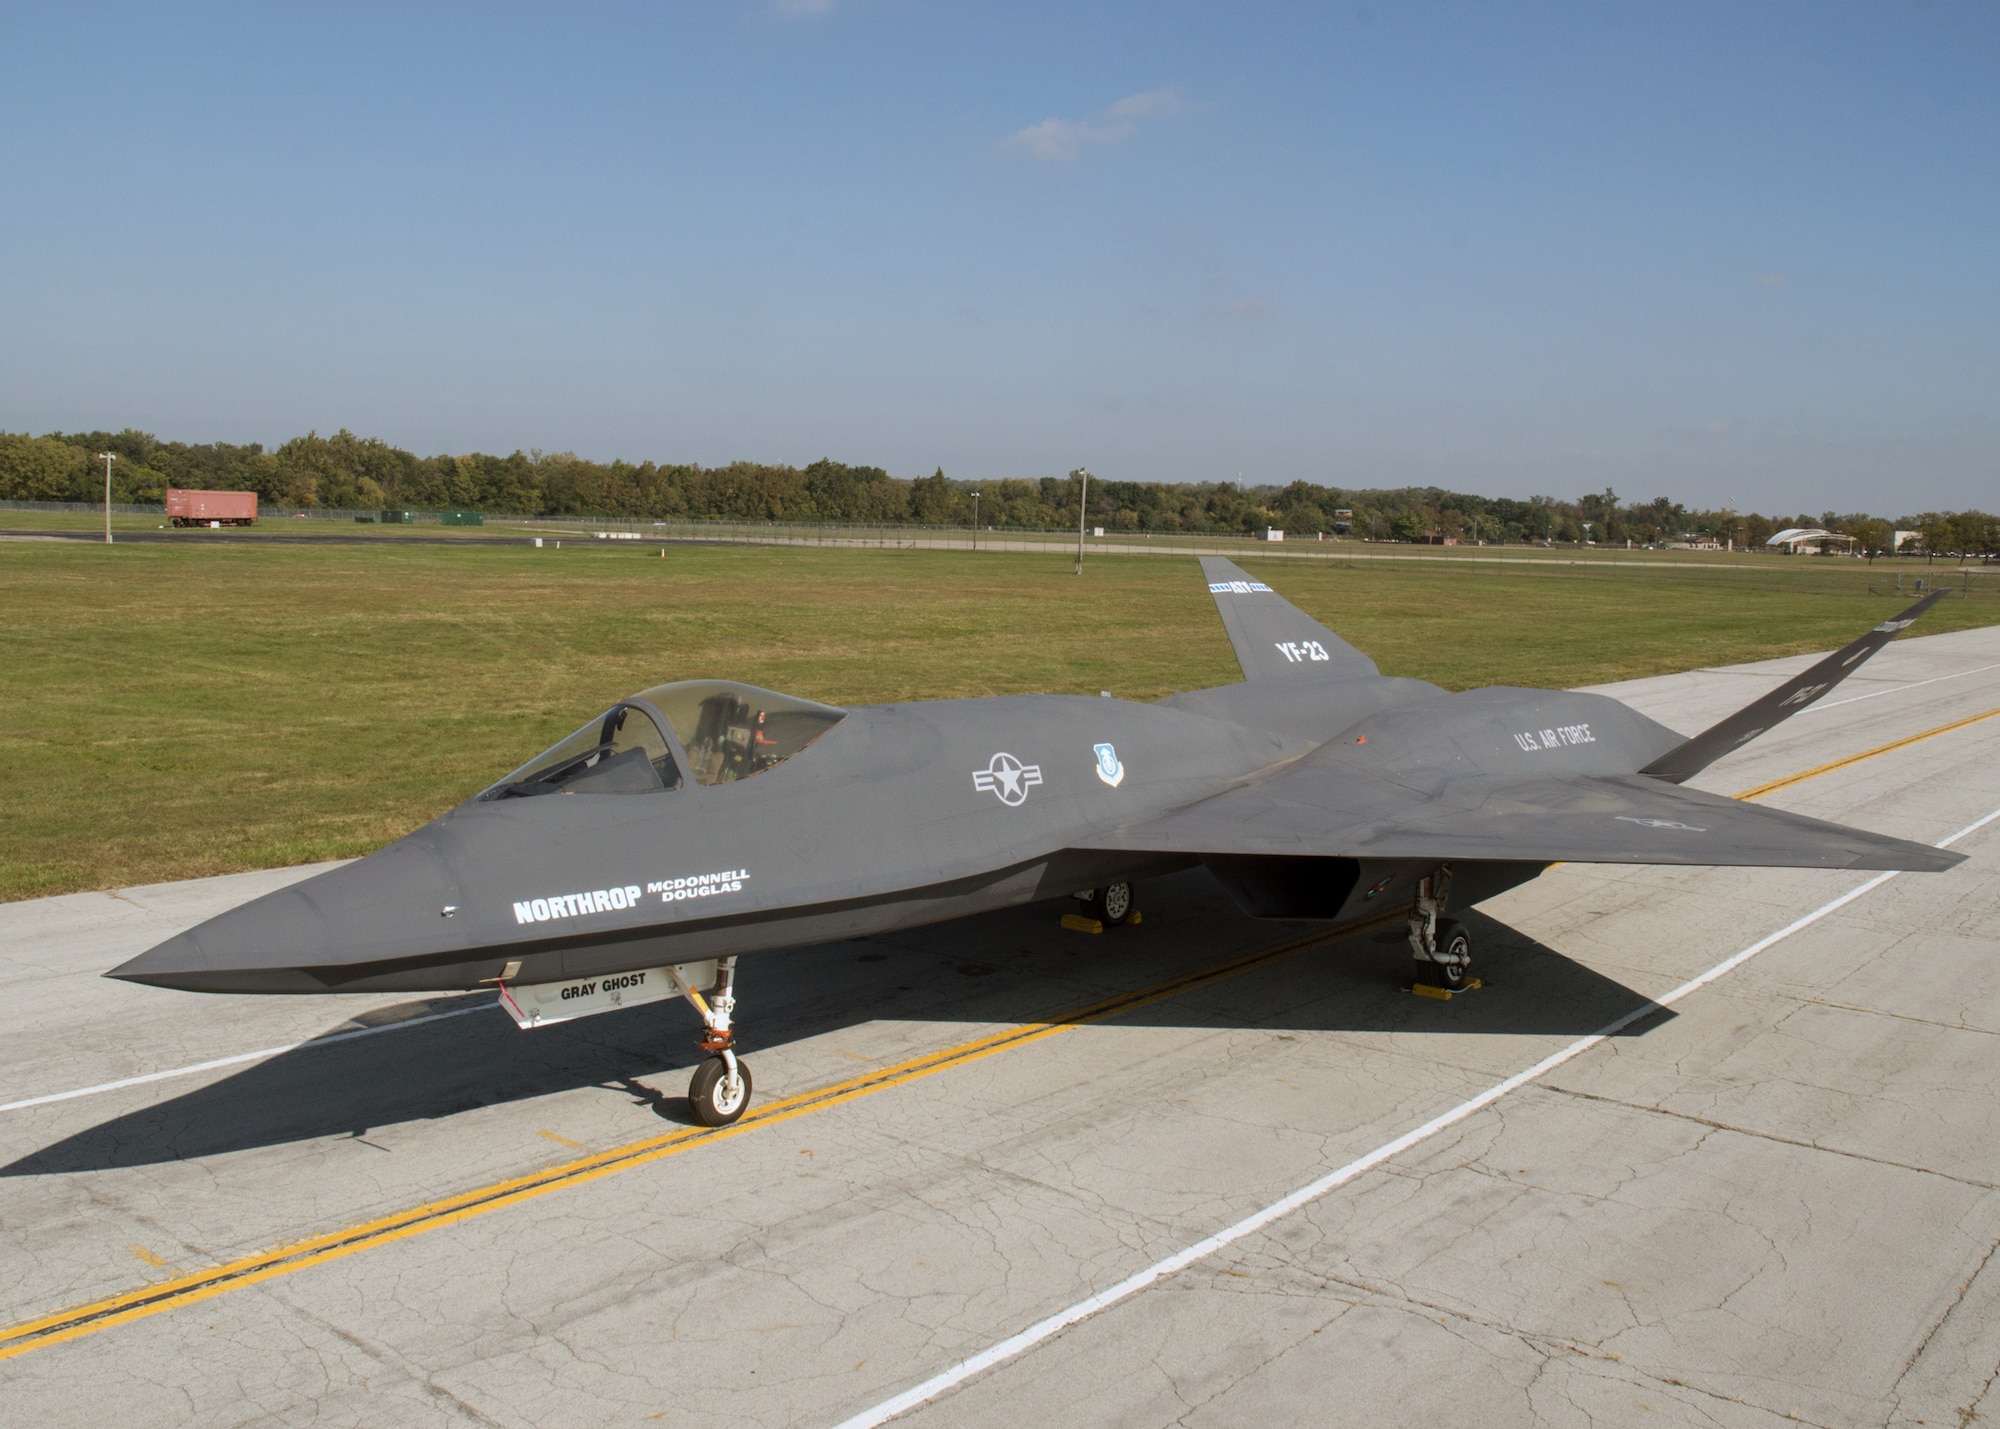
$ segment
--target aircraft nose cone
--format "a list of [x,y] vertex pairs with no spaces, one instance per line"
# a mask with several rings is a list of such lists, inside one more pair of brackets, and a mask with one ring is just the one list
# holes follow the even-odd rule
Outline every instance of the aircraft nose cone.
[[440,910],[457,902],[452,879],[426,839],[414,835],[358,861],[245,903],[162,943],[106,974],[121,980],[191,991],[255,993],[324,992],[339,981],[342,967],[435,949],[452,927]]

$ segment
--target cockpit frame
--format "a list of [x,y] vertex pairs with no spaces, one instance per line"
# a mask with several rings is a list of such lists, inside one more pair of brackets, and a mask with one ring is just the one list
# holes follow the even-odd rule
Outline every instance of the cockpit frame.
[[[790,760],[847,716],[845,710],[735,681],[689,680],[654,686],[628,697],[475,796],[475,802],[545,794],[685,792],[754,777]],[[658,738],[659,754],[650,756],[651,776],[633,756],[649,741],[641,737],[625,749],[612,753],[630,711],[637,711]],[[586,743],[594,725],[597,739]]]

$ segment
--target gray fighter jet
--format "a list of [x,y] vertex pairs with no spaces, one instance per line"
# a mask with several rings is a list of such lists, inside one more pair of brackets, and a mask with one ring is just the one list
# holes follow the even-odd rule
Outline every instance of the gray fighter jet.
[[1691,740],[1603,695],[1498,686],[1452,694],[1422,681],[1381,676],[1367,657],[1227,560],[1205,557],[1202,568],[1243,672],[1242,682],[1141,704],[1107,698],[1032,696],[837,708],[720,679],[671,682],[637,693],[433,822],[371,855],[236,908],[154,948],[109,975],[168,988],[243,993],[430,991],[490,987],[523,1028],[679,995],[705,1027],[689,1100],[701,1121],[722,1126],[743,1115],[752,1081],[735,1048],[736,969],[739,956],[879,933],[1074,894],[1106,925],[1131,918],[1133,881],[1204,864],[1250,916],[1357,927],[1406,916],[1419,979],[1446,990],[1464,984],[1473,953],[1465,928],[1445,915],[1533,878],[1557,861],[1940,871],[1962,855],[1684,788],[1687,778],[1821,697],[1939,598],[1930,596]]

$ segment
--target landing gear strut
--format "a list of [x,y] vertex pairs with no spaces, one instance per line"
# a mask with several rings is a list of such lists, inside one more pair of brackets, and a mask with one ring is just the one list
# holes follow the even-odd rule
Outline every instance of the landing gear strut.
[[717,960],[716,980],[705,996],[684,978],[677,967],[669,970],[681,994],[702,1018],[705,1032],[698,1045],[709,1056],[697,1066],[690,1081],[688,1099],[695,1117],[710,1128],[733,1124],[745,1113],[751,1099],[752,1083],[749,1068],[736,1057],[731,1016],[734,1007],[733,980],[736,958],[732,956]]
[[1409,922],[1409,937],[1420,980],[1429,986],[1450,991],[1462,990],[1467,984],[1471,955],[1470,936],[1460,922],[1442,917],[1451,887],[1451,864],[1443,864],[1419,882]]

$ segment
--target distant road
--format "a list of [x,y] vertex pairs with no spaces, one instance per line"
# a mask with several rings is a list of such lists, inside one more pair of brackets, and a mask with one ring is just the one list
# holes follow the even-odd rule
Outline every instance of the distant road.
[[[892,527],[861,535],[838,528],[748,526],[705,531],[679,524],[659,531],[627,526],[609,530],[587,525],[555,527],[541,523],[511,528],[511,534],[450,535],[383,531],[321,532],[274,529],[117,531],[118,542],[265,542],[317,545],[520,545],[538,537],[550,544],[565,540],[581,545],[706,545],[985,551],[1070,555],[1076,551],[1075,539],[1050,533],[982,532],[976,541],[968,535],[897,534]],[[1481,565],[1673,569],[1684,572],[1769,575],[1832,568],[1853,571],[1862,567],[1847,561],[1715,553],[1662,554],[1613,552],[1533,554],[1535,547],[1479,548],[1359,545],[1351,541],[1274,543],[1182,537],[1162,539],[1122,538],[1086,540],[1088,557],[1127,555],[1177,556],[1224,555],[1232,558]],[[102,532],[87,530],[0,529],[0,540],[102,541]],[[1966,568],[1949,559],[1931,568],[1913,560],[1901,565],[1885,559],[1882,572],[1954,572]],[[1969,568],[1980,572],[1992,567],[1976,562]]]

